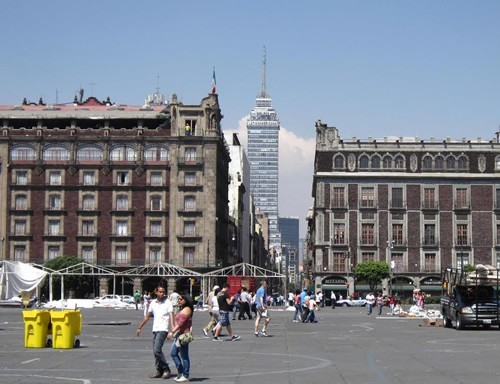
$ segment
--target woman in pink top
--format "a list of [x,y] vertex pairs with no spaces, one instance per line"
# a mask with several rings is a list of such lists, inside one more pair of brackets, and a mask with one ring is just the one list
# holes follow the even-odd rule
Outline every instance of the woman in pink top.
[[189,352],[189,343],[181,346],[178,339],[181,334],[190,332],[192,325],[192,317],[194,309],[194,303],[192,298],[188,294],[184,293],[179,296],[178,303],[180,310],[175,317],[175,325],[171,331],[174,341],[171,347],[170,354],[178,371],[178,374],[174,381],[179,382],[188,382],[189,380],[190,363]]

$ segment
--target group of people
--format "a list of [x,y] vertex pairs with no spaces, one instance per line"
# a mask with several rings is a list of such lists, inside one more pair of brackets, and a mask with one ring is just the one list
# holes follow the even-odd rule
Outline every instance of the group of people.
[[315,295],[313,292],[305,288],[301,291],[296,289],[293,300],[293,304],[295,308],[294,316],[293,317],[293,322],[314,323],[318,322],[317,318],[316,313],[320,308],[317,301],[322,299],[318,299],[319,293]]
[[365,297],[367,309],[367,315],[371,315],[375,306],[379,316],[382,315],[382,310],[384,306],[388,305],[390,309],[390,315],[394,315],[395,311],[396,299],[391,293],[387,296],[383,296],[379,291],[376,297],[373,292],[369,292]]
[[[135,334],[140,337],[143,327],[153,317],[153,349],[156,371],[150,378],[161,378],[166,379],[170,377],[171,371],[163,351],[163,347],[166,340],[171,340],[170,355],[177,369],[177,375],[173,381],[180,382],[188,382],[190,373],[189,342],[183,342],[185,336],[190,336],[192,341],[192,320],[194,309],[194,301],[189,294],[173,292],[168,298],[165,286],[159,286],[153,294],[157,297],[149,302],[143,318]],[[222,289],[216,285],[207,297],[207,303],[209,307],[210,321],[202,332],[208,337],[208,331],[212,332],[214,341],[218,341],[223,327],[227,329],[232,341],[240,340],[240,336],[233,333],[230,321],[230,310],[235,301],[235,296],[229,296],[230,284],[225,284]],[[254,300],[255,308],[255,337],[267,337],[267,328],[270,322],[270,317],[267,311],[267,281],[263,280],[260,287],[256,292]],[[240,315],[247,314],[251,320],[250,314],[251,296],[247,291],[246,287],[242,287],[238,299],[241,307],[245,311],[240,311]],[[245,305],[241,303],[248,303],[248,312]],[[263,321],[262,327],[259,332],[261,321]]]

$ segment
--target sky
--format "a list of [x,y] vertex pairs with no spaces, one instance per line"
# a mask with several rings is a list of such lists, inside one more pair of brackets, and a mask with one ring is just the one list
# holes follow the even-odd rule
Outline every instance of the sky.
[[211,90],[212,72],[215,67],[219,100],[223,115],[222,128],[228,134],[239,130],[242,143],[246,143],[245,121],[262,87],[263,46],[267,53],[266,87],[281,122],[279,216],[297,216],[300,220],[300,237],[305,235],[307,209],[313,205],[311,196],[315,138],[315,122],[319,120],[338,128],[341,138],[399,136],[417,136],[422,139],[437,138],[492,138],[500,123],[500,1],[427,0],[411,1],[266,0],[174,1],[88,0],[84,2],[57,0],[9,0],[2,3],[2,56],[0,62],[0,105],[20,104],[24,98],[37,102],[41,96],[46,103],[71,102],[77,89],[84,88],[86,94],[121,104],[142,105],[146,96],[158,88],[169,98],[174,92],[184,104],[198,104]]

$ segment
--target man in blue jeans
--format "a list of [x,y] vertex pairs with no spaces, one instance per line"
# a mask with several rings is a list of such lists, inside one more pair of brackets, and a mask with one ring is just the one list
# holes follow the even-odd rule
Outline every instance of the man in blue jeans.
[[149,377],[153,378],[161,378],[166,379],[170,376],[171,372],[162,349],[168,334],[169,329],[172,329],[174,325],[173,307],[171,301],[166,296],[166,288],[162,287],[158,287],[156,291],[157,298],[150,303],[148,310],[137,330],[136,335],[140,336],[142,328],[153,315],[153,350],[155,358],[156,373]]
[[375,297],[373,293],[374,292],[370,292],[366,297],[367,307],[367,314],[370,315],[371,315],[374,303],[375,303]]

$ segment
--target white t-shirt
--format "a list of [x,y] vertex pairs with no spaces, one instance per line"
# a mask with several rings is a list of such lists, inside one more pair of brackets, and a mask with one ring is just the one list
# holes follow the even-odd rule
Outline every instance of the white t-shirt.
[[219,311],[219,306],[218,302],[217,297],[215,294],[212,298],[212,312],[214,312],[218,313]]
[[169,298],[173,306],[177,306],[178,305],[178,301],[179,295],[177,292],[172,292]]
[[171,301],[168,299],[163,300],[165,301],[160,302],[156,299],[149,304],[148,312],[153,314],[153,326],[152,331],[155,332],[164,331],[168,332],[170,324],[169,314],[173,312],[173,307]]

